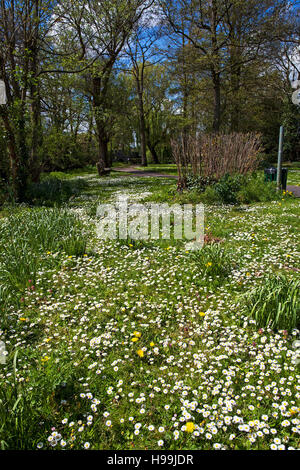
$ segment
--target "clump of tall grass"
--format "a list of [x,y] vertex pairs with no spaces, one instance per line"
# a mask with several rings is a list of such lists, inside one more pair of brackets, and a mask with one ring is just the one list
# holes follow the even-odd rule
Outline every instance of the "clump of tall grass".
[[293,279],[289,279],[282,274],[277,276],[270,276],[266,279],[261,286],[254,288],[243,296],[243,302],[248,313],[256,322],[257,327],[262,328],[269,327],[275,330],[290,330],[300,326],[300,281]]
[[229,254],[220,244],[215,243],[210,245],[205,245],[202,249],[195,252],[191,255],[193,260],[196,264],[199,270],[199,272],[204,280],[210,280],[214,281],[221,280],[229,276],[232,269],[232,263]]
[[0,390],[0,450],[10,449],[27,450],[31,448],[36,449],[32,445],[32,436],[36,435],[35,439],[37,443],[39,438],[38,431],[40,427],[38,424],[40,420],[39,408],[33,405],[24,389],[24,385],[17,382],[17,372],[18,350],[13,354],[11,372],[13,387],[3,383]]
[[52,268],[59,261],[59,257],[51,257],[46,254],[62,252],[70,256],[81,256],[86,252],[87,238],[83,224],[76,215],[65,210],[40,208],[32,211],[23,210],[2,220],[0,224],[0,293],[1,301],[4,302],[15,293],[23,291],[28,285],[29,280],[34,283],[38,272],[44,267]]
[[80,194],[80,192],[86,187],[86,183],[83,178],[64,179],[54,176],[48,176],[37,183],[32,183],[28,189],[26,195],[28,202],[34,205],[40,205],[51,206],[63,204],[72,198]]

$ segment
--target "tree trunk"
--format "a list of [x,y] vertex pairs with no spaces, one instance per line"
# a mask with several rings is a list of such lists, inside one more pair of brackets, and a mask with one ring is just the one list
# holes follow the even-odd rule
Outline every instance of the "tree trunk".
[[20,163],[17,151],[15,137],[11,127],[6,108],[4,106],[0,106],[0,112],[6,132],[8,141],[8,146],[10,166],[10,175],[12,183],[14,196],[18,200],[18,192],[19,194],[18,185],[18,171]]
[[37,86],[33,85],[31,90],[32,106],[32,136],[30,157],[29,164],[31,178],[33,182],[38,182],[40,178],[41,170],[41,165],[39,159],[39,149],[41,148],[43,137],[41,121],[41,112],[39,91]]
[[97,130],[98,150],[98,161],[96,164],[99,176],[106,174],[105,168],[108,168],[110,165],[110,160],[108,156],[108,146],[109,138],[106,130],[106,126],[105,119],[103,116],[103,106],[105,102],[106,89],[107,83],[106,79],[103,86],[102,77],[94,77],[92,82],[92,86],[93,106],[96,126]]
[[89,114],[90,112],[89,119],[89,123],[87,135],[87,146],[86,151],[89,156],[89,160],[90,158],[93,162],[95,157],[91,152],[93,140],[93,120],[92,103],[92,99],[90,99],[89,102],[89,108],[90,106]]
[[35,0],[34,5],[34,20],[35,24],[31,46],[30,63],[29,61],[30,72],[34,78],[30,82],[30,96],[32,105],[32,118],[31,122],[32,128],[32,134],[29,164],[29,169],[31,180],[34,182],[38,182],[40,178],[41,166],[39,159],[39,150],[41,147],[43,139],[43,135],[41,121],[41,107],[39,83],[37,79],[39,65],[38,54],[38,47],[39,31],[38,27],[39,23],[40,8],[40,4],[39,0]]
[[139,92],[138,96],[139,102],[139,111],[140,129],[141,149],[142,166],[147,166],[146,147],[146,139],[145,120],[143,102],[143,96],[142,92]]
[[154,145],[153,147],[148,141],[148,145],[147,143],[149,150],[150,150],[153,161],[155,164],[159,164],[159,159]]
[[211,0],[211,30],[212,52],[212,60],[211,69],[213,86],[214,98],[214,108],[213,127],[213,131],[217,133],[220,129],[221,123],[221,90],[220,57],[220,51],[218,43],[218,4],[217,0]]
[[29,149],[27,145],[26,138],[25,102],[23,100],[20,105],[20,109],[17,110],[18,117],[16,121],[16,129],[17,143],[19,151],[18,153],[19,157],[19,162],[17,176],[18,200],[20,202],[26,202],[26,191],[30,180],[29,161]]
[[212,73],[213,82],[214,102],[214,108],[213,127],[213,131],[217,133],[220,129],[221,123],[221,88],[220,73],[213,70]]
[[[239,132],[241,124],[240,122],[241,110],[241,99],[239,94],[241,87],[241,75],[242,71],[241,66],[242,58],[240,52],[240,48],[233,44],[229,47],[230,59],[230,75],[231,95],[232,105],[230,115],[230,128],[231,132]],[[239,26],[236,26],[235,29],[234,43],[241,44],[240,38],[241,32]]]
[[99,148],[97,167],[99,175],[100,175],[105,173],[104,169],[109,167],[108,166],[108,148],[107,146],[108,142],[103,136],[99,135],[98,136],[98,150]]
[[109,140],[106,134],[101,121],[100,121],[96,118],[97,131],[98,147],[98,161],[96,164],[99,176],[101,176],[108,173],[104,170],[110,167],[110,163],[108,155],[108,144]]
[[238,96],[240,89],[240,74],[237,72],[231,79],[232,101],[232,106],[230,120],[230,128],[231,132],[239,132],[240,128],[240,122],[241,104],[239,100],[239,96]]

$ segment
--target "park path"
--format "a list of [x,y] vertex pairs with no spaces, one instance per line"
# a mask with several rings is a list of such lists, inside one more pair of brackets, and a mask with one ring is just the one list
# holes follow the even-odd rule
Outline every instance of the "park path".
[[[115,167],[114,166],[113,171],[128,173],[132,175],[143,177],[165,177],[170,178],[177,179],[176,175],[163,174],[155,172],[151,172],[137,169],[139,167],[132,166],[128,166],[130,167]],[[294,197],[300,198],[300,186],[292,185],[288,185],[286,190],[291,192],[296,196]]]
[[164,174],[155,172],[140,170],[136,169],[139,167],[131,166],[129,167],[115,167],[114,166],[113,171],[128,173],[132,175],[134,175],[144,177],[165,177],[170,178],[177,179],[177,176],[175,175]]
[[287,187],[287,191],[293,192],[294,196],[300,198],[300,186],[292,185],[288,185]]

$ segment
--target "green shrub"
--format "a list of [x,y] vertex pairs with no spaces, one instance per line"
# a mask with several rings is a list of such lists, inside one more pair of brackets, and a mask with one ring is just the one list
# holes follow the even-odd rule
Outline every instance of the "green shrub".
[[282,193],[277,191],[275,182],[266,182],[263,175],[254,173],[246,176],[242,175],[226,175],[217,182],[207,186],[201,196],[201,201],[208,204],[248,204],[258,202],[266,202],[281,199],[282,197]]
[[13,190],[10,184],[5,180],[0,178],[0,209],[6,202],[13,201],[14,197],[13,194]]
[[220,203],[219,195],[218,195],[213,186],[209,186],[205,189],[204,193],[201,196],[201,201],[204,203],[209,204],[213,204]]
[[31,203],[35,205],[41,205],[52,206],[56,204],[61,204],[67,202],[70,198],[75,196],[79,194],[86,186],[85,182],[82,178],[66,179],[61,179],[53,176],[49,176],[40,182],[31,184],[27,191],[27,200]]
[[237,193],[245,183],[246,179],[245,176],[237,174],[238,175],[230,175],[228,174],[223,177],[213,186],[216,193],[218,197],[219,201],[225,204],[235,204],[238,202],[237,197]]
[[297,280],[290,280],[285,276],[281,275],[276,277],[269,277],[265,279],[262,285],[253,289],[245,295],[242,299],[246,309],[251,317],[255,319],[257,327],[261,328],[268,327],[278,330],[290,330],[299,326],[300,322],[300,282]]
[[258,175],[253,175],[247,179],[238,192],[236,196],[238,202],[245,204],[256,202],[265,202],[274,200],[278,199],[282,197],[281,192],[276,191],[276,182],[268,182],[264,181],[264,176]]
[[48,171],[62,171],[77,168],[81,168],[96,161],[96,143],[94,139],[90,141],[87,134],[79,134],[75,140],[73,134],[55,130],[54,128],[48,131],[44,136],[41,152],[43,156],[43,162],[44,168]]

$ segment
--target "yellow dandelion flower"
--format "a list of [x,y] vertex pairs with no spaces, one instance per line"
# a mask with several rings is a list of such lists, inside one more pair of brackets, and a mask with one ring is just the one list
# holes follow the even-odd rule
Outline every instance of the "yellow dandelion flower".
[[139,356],[139,357],[143,358],[144,356],[144,351],[141,349],[137,351],[137,353]]
[[199,313],[200,317],[203,317],[207,314],[205,312],[201,312]]
[[133,342],[137,342],[139,339],[140,338],[134,337],[130,340]]
[[194,423],[192,422],[187,422],[186,425],[186,432],[192,433],[194,431],[195,427]]

